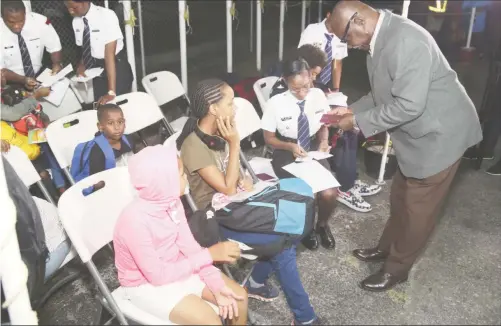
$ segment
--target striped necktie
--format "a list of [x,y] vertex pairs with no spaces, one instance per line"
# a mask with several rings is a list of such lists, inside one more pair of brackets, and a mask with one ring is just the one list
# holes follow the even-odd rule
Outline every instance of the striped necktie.
[[298,119],[298,143],[305,151],[309,151],[310,147],[310,140],[311,142],[310,135],[309,124],[308,119],[304,111],[305,103],[304,99],[303,101],[297,103],[300,109],[300,115]]
[[332,44],[333,35],[328,34],[324,34],[327,40],[327,42],[325,48],[325,52],[327,56],[328,60],[328,64],[323,68],[320,74],[320,80],[323,85],[327,85],[331,80],[332,74],[332,58],[333,60],[332,51],[332,47],[331,42]]
[[83,45],[82,43],[83,49],[83,55],[82,56],[84,65],[86,69],[88,69],[93,68],[95,64],[95,60],[92,56],[91,48],[90,31],[87,18],[85,16],[83,19],[84,24],[83,39]]
[[33,67],[30,55],[26,44],[21,34],[18,34],[18,40],[21,56],[22,57],[23,69],[26,77],[35,77],[35,73]]

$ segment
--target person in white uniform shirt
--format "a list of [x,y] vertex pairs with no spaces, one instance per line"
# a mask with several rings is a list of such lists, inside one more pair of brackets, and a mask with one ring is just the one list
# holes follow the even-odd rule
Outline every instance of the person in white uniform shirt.
[[87,69],[98,67],[104,68],[103,74],[93,79],[94,100],[100,104],[104,104],[112,100],[118,95],[129,93],[131,90],[133,78],[133,74],[124,49],[124,42],[117,15],[112,10],[92,4],[90,1],[78,0],[64,1],[69,12],[74,18],[72,23],[75,34],[76,45],[81,47],[82,56],[77,67],[77,75],[84,76]]
[[317,86],[325,91],[339,91],[341,82],[342,68],[342,59],[348,56],[348,50],[345,42],[342,42],[332,31],[333,22],[331,17],[331,13],[335,6],[332,6],[325,19],[321,22],[308,25],[302,33],[299,41],[298,48],[305,44],[311,44],[320,48],[327,54],[328,63],[321,71],[315,82]]
[[35,77],[41,71],[43,54],[46,49],[50,54],[52,65],[52,74],[59,72],[62,68],[61,63],[61,45],[59,37],[48,18],[42,15],[32,12],[27,13],[24,3],[20,0],[11,0],[9,1],[2,1],[1,6],[2,21],[1,25],[1,61],[2,71],[7,81],[15,83],[24,84],[28,89],[32,89],[36,84]]
[[[324,114],[331,112],[326,96],[320,89],[311,87],[311,78],[310,68],[304,58],[284,61],[282,75],[288,90],[271,98],[267,103],[262,119],[262,127],[266,144],[274,148],[272,163],[275,174],[280,178],[292,177],[292,175],[283,169],[284,166],[294,162],[296,158],[306,156],[309,150],[328,151],[328,129],[320,121]],[[333,249],[335,245],[335,240],[328,225],[328,220],[335,210],[337,191],[334,187],[318,193],[318,218],[315,230],[303,239],[303,243],[308,249],[313,250],[318,248],[318,240],[317,233],[320,237],[320,242],[326,249]],[[329,164],[326,159],[319,161],[326,169],[330,170]]]

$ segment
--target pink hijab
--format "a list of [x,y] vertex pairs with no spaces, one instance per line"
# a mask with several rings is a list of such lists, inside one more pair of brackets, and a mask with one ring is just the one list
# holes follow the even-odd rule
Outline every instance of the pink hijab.
[[180,199],[180,181],[176,146],[167,146],[157,145],[155,146],[148,146],[130,158],[128,162],[128,168],[132,185],[137,189],[138,193],[140,209],[152,216],[163,218],[169,215],[174,222],[178,223],[177,215],[179,209],[183,209]]

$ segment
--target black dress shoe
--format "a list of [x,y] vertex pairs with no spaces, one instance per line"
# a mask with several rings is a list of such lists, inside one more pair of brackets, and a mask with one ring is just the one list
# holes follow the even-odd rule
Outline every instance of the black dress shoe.
[[310,250],[314,250],[318,249],[319,246],[317,234],[316,234],[315,230],[312,230],[309,234],[302,239],[302,243],[306,248]]
[[323,247],[327,249],[334,249],[335,247],[335,241],[334,237],[331,232],[330,228],[328,226],[324,227],[317,227],[317,234],[319,234],[320,238],[320,242]]
[[383,261],[387,258],[388,254],[387,252],[382,251],[377,248],[371,248],[369,249],[357,249],[353,251],[353,255],[358,259],[367,262],[376,262]]
[[372,275],[371,275],[361,282],[360,285],[362,289],[375,292],[379,292],[386,291],[392,288],[396,285],[403,282],[407,281],[407,275],[402,276],[398,276],[387,273],[382,270]]

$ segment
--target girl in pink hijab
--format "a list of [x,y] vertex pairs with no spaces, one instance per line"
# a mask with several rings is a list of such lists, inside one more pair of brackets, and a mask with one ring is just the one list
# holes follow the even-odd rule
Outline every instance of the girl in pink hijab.
[[[177,156],[176,148],[158,145],[146,148],[129,159],[128,167],[132,184],[138,190],[138,196],[123,211],[116,224],[114,236],[115,259],[120,285],[124,287],[129,300],[139,308],[159,318],[183,325],[214,325],[221,324],[221,319],[228,319],[234,325],[245,325],[247,321],[247,295],[244,289],[221,273],[219,269],[213,266],[213,262],[234,262],[240,257],[240,250],[237,244],[229,242],[219,243],[207,249],[200,246],[193,237],[188,225],[180,198],[184,193],[187,181],[182,162]],[[218,306],[219,316],[214,310],[208,303]]]

